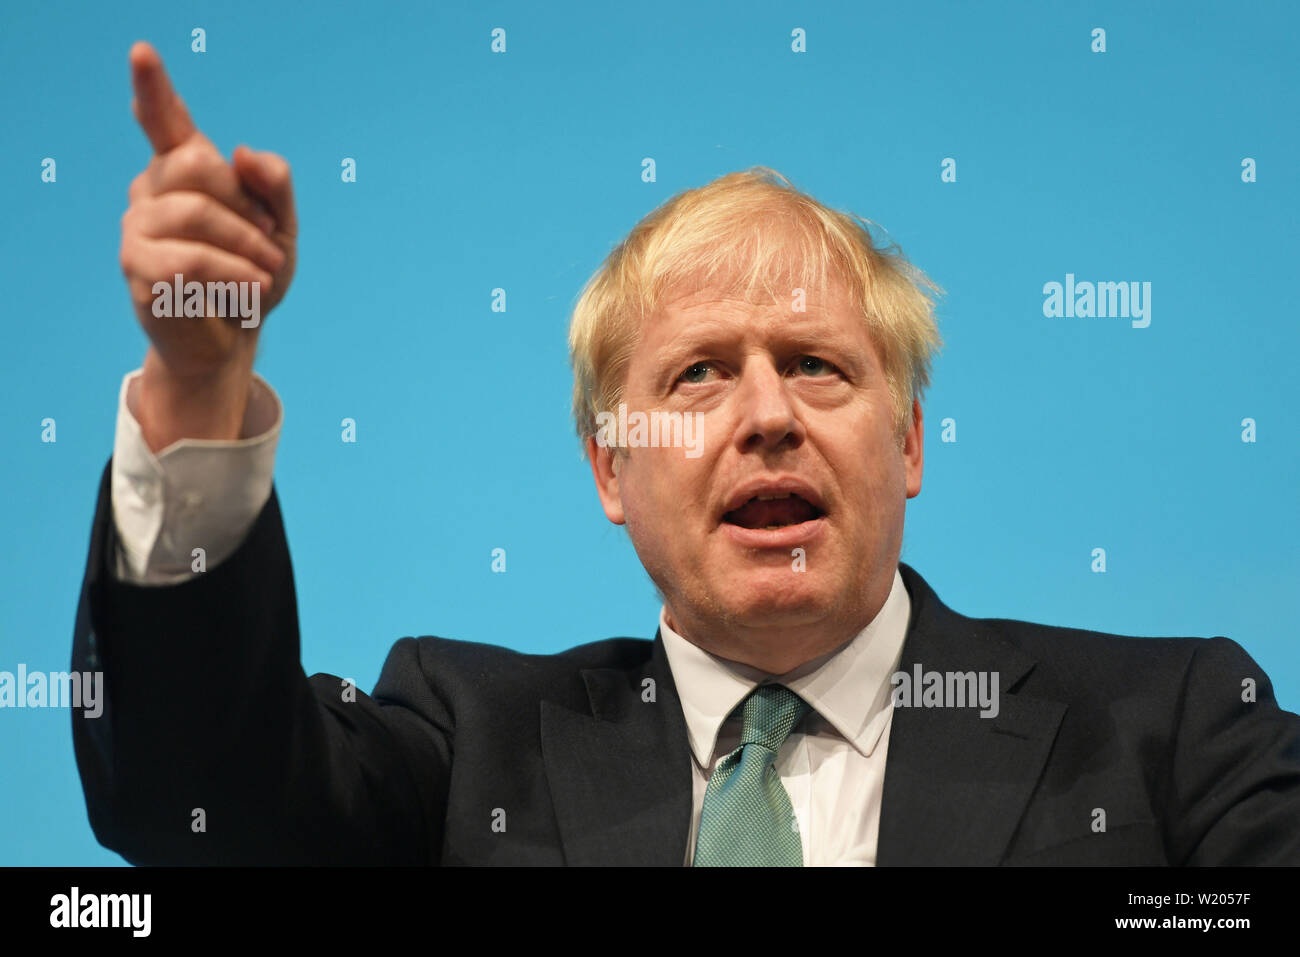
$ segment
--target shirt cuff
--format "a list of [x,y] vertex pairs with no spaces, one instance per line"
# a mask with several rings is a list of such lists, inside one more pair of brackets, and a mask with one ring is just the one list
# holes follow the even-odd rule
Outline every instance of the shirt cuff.
[[147,446],[135,415],[141,368],[125,375],[121,386],[111,476],[111,505],[120,548],[112,563],[118,579],[139,584],[163,585],[179,583],[216,566],[237,549],[271,495],[275,455],[283,419],[282,403],[265,379],[253,372],[250,397],[238,440],[179,439],[155,455]]

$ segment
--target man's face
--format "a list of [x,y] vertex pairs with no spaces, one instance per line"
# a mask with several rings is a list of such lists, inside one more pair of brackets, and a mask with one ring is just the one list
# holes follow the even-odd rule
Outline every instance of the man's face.
[[628,368],[624,399],[629,415],[655,410],[695,414],[701,449],[631,447],[624,458],[589,441],[598,490],[608,519],[626,526],[639,557],[665,598],[670,626],[713,654],[779,674],[845,643],[875,616],[889,592],[900,552],[906,499],[921,491],[922,427],[919,403],[914,404],[914,423],[901,447],[895,438],[888,383],[863,321],[854,313],[843,286],[834,283],[824,301],[808,300],[805,312],[794,312],[788,302],[761,306],[704,292],[679,297],[647,321]]

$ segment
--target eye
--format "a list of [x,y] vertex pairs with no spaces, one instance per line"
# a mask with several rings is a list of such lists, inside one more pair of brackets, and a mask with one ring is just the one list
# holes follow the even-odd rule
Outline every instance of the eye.
[[711,364],[707,362],[697,362],[685,370],[678,378],[678,382],[695,383],[703,381],[702,375],[713,368]]
[[827,361],[816,356],[808,355],[800,357],[798,364],[800,370],[814,377],[818,377],[824,372],[832,372],[837,371],[835,366]]

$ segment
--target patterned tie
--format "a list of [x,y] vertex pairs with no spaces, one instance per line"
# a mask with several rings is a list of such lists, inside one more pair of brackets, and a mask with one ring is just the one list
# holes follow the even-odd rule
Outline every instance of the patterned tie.
[[783,685],[769,684],[757,686],[744,702],[741,745],[717,763],[706,790],[692,866],[803,866],[802,843],[790,799],[773,764],[781,745],[810,706]]

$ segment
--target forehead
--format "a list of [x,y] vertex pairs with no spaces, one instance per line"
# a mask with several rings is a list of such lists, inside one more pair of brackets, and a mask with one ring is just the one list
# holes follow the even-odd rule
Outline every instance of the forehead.
[[721,359],[749,349],[816,355],[829,360],[855,378],[878,376],[882,368],[880,351],[860,311],[855,306],[845,288],[830,287],[818,295],[808,295],[800,312],[793,309],[793,297],[782,300],[769,295],[762,302],[731,292],[708,289],[665,297],[664,305],[645,322],[627,374],[655,391],[668,390],[683,365],[708,359]]
[[667,295],[661,308],[648,319],[642,332],[646,345],[661,345],[687,337],[693,338],[720,335],[758,334],[767,336],[806,335],[817,331],[841,333],[866,332],[861,315],[842,283],[835,281],[818,290],[792,288],[783,298],[780,291],[746,296],[736,291],[713,288]]

